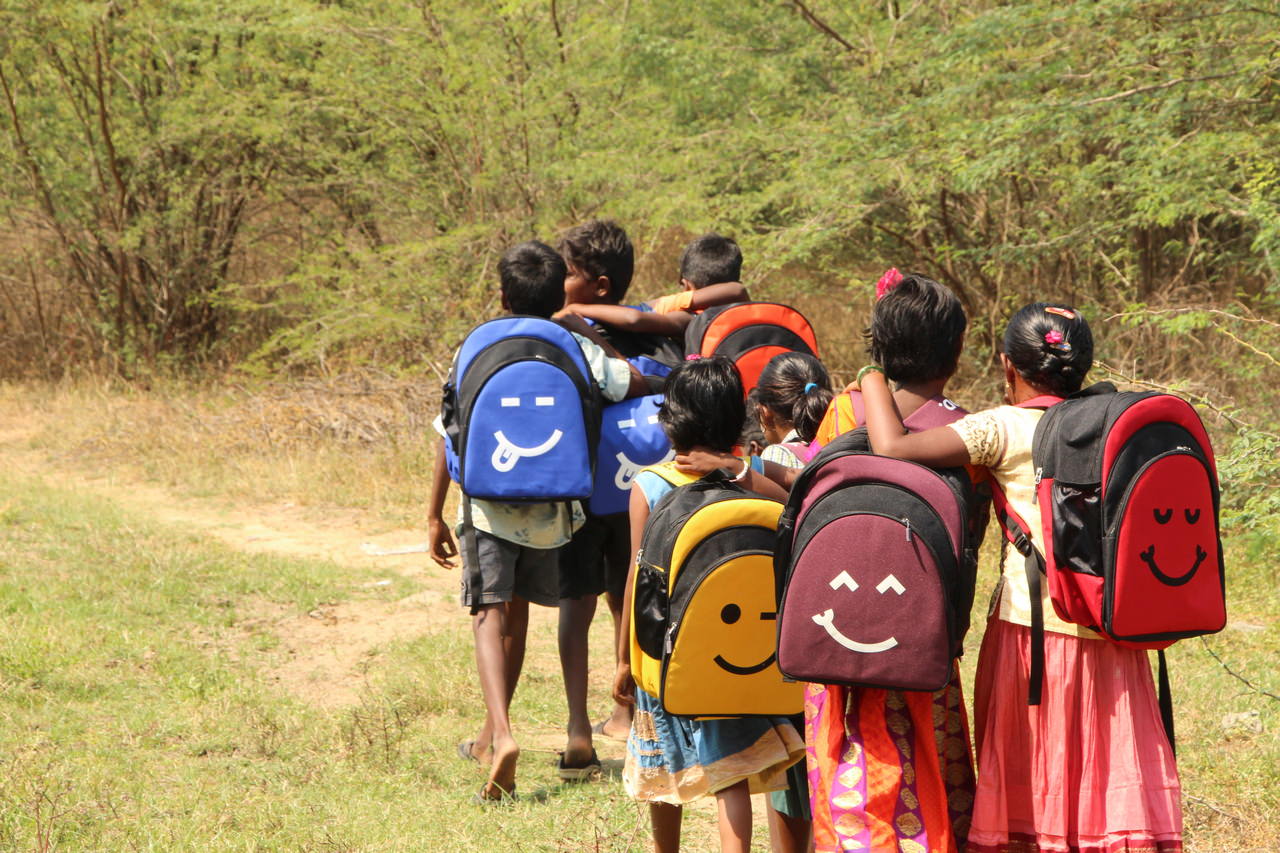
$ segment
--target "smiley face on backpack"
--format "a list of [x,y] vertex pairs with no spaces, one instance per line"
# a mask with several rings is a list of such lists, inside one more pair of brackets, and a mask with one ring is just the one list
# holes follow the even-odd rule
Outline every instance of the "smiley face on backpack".
[[784,682],[776,664],[776,606],[773,594],[773,566],[770,554],[751,554],[735,558],[721,565],[698,584],[697,592],[683,612],[674,639],[663,697],[664,704],[672,713],[683,713],[686,706],[694,713],[710,706],[706,700],[713,699],[724,707],[749,709],[766,696],[793,697],[796,711],[801,703],[799,685]]
[[1139,548],[1138,558],[1147,565],[1155,579],[1166,587],[1178,587],[1192,582],[1208,558],[1217,551],[1212,496],[1207,471],[1191,456],[1176,455],[1154,462],[1130,500],[1121,524],[1130,541],[1129,548]]

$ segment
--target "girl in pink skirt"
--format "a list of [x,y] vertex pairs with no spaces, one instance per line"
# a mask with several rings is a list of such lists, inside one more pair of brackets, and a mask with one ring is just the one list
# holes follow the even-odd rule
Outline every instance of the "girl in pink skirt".
[[[1162,726],[1146,651],[1116,645],[1083,627],[1060,620],[1047,600],[1047,584],[1039,601],[1031,602],[1021,555],[1008,548],[979,657],[974,698],[978,780],[967,850],[973,853],[1181,853],[1180,788],[1172,751]],[[949,426],[905,435],[882,371],[865,370],[861,385],[871,443],[877,453],[939,466],[972,464],[986,467],[1031,530],[1035,546],[1043,550],[1031,454],[1034,430],[1044,411],[1015,405],[1042,395],[1066,396],[1078,390],[1091,366],[1093,346],[1089,326],[1076,310],[1062,304],[1036,303],[1019,310],[1008,324],[1000,357],[1004,372],[1006,405],[967,416]],[[1031,607],[1043,609],[1045,630],[1043,704],[1028,706]]]

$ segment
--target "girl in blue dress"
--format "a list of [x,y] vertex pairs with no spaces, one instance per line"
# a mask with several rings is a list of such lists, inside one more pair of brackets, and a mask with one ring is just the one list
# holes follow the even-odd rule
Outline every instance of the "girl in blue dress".
[[[786,717],[737,717],[706,719],[666,713],[659,700],[634,684],[630,663],[630,613],[636,554],[652,507],[669,491],[698,477],[677,472],[672,462],[642,470],[633,481],[630,508],[633,561],[627,585],[614,694],[619,702],[635,703],[623,778],[628,795],[649,804],[655,849],[662,853],[679,850],[682,805],[707,794],[716,796],[721,851],[749,851],[752,823],[750,794],[786,788],[786,769],[805,756],[803,740]],[[730,452],[740,434],[745,416],[744,394],[737,370],[728,359],[717,357],[686,362],[669,375],[659,419],[677,453],[699,446]],[[782,489],[764,476],[758,459],[742,459],[730,474],[747,489],[778,499],[786,498]]]

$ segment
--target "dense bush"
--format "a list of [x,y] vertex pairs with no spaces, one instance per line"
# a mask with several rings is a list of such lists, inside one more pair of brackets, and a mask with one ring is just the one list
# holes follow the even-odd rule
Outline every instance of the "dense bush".
[[[1247,2],[919,2],[653,3],[334,0],[10,0],[2,14],[0,160],[9,179],[0,190],[0,364],[7,373],[59,373],[78,363],[127,372],[137,365],[236,360],[256,351],[259,364],[322,368],[335,362],[438,363],[468,323],[492,307],[493,258],[504,244],[599,214],[621,218],[645,252],[709,227],[727,230],[743,242],[757,291],[777,298],[874,276],[889,263],[930,273],[961,292],[982,337],[1031,293],[1121,310],[1139,304],[1245,305],[1266,311],[1280,272],[1280,129],[1274,37],[1280,14]],[[636,286],[652,292],[667,284],[664,256]]]

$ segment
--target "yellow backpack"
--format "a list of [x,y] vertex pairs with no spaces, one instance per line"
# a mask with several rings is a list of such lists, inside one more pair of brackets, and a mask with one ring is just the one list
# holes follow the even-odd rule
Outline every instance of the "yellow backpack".
[[656,503],[643,532],[632,591],[631,646],[632,673],[639,687],[658,698],[669,713],[694,716],[790,715],[802,711],[802,685],[785,681],[777,667],[776,592],[773,551],[782,503],[751,493],[721,477],[694,481],[666,464],[647,469],[678,487]]

